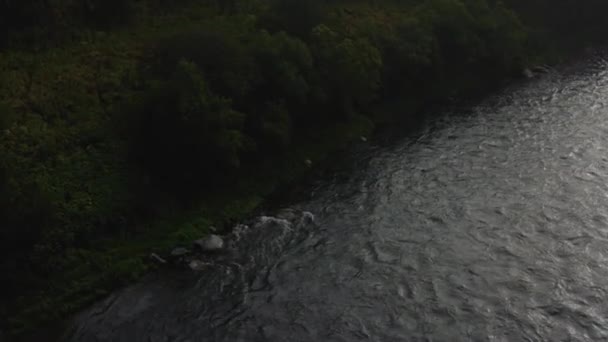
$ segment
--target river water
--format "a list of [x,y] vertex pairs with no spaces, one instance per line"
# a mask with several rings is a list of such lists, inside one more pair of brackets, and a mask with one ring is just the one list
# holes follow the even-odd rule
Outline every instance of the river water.
[[600,55],[535,79],[512,86],[474,106],[449,109],[416,134],[385,146],[363,145],[354,148],[345,168],[315,182],[309,197],[290,206],[315,214],[315,224],[289,216],[287,220],[270,217],[257,218],[234,245],[236,251],[201,273],[183,271],[151,276],[140,283],[116,294],[77,317],[67,340],[76,341],[519,341],[608,341],[608,63]]

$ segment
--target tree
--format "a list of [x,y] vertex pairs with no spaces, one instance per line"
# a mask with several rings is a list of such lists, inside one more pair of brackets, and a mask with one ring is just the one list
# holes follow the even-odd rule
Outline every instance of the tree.
[[209,88],[198,65],[182,59],[176,66],[175,71],[169,80],[157,82],[136,105],[133,112],[133,120],[130,127],[132,149],[144,173],[151,176],[157,185],[178,196],[188,196],[200,191],[200,187],[218,185],[218,181],[227,180],[230,173],[240,165],[240,154],[246,147],[247,140],[241,130],[244,115],[232,109],[230,100],[214,94]]
[[273,34],[263,31],[252,35],[248,47],[248,53],[253,59],[255,66],[255,75],[252,90],[248,95],[245,106],[249,113],[249,125],[252,137],[259,141],[261,150],[285,150],[291,138],[291,125],[296,124],[299,119],[307,114],[305,110],[309,100],[310,89],[309,76],[313,68],[313,60],[307,45],[299,39],[290,36],[283,32]]
[[314,29],[312,47],[313,53],[320,77],[318,87],[324,90],[324,94],[320,94],[322,101],[326,101],[340,114],[347,117],[353,115],[358,108],[365,108],[376,98],[381,79],[382,58],[379,50],[364,38],[350,38],[342,37],[325,25],[319,25]]

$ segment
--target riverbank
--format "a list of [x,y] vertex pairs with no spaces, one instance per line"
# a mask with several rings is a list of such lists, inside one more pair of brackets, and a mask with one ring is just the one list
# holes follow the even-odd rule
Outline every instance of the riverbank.
[[[83,29],[49,47],[5,49],[0,55],[2,119],[0,189],[8,200],[2,203],[3,225],[2,273],[8,275],[9,290],[3,293],[2,326],[17,336],[59,321],[158,266],[148,260],[149,253],[166,253],[176,246],[189,244],[209,232],[211,225],[224,230],[253,213],[271,195],[302,179],[310,170],[353,141],[371,136],[375,126],[407,122],[414,126],[423,107],[453,98],[473,95],[520,74],[523,67],[538,60],[525,51],[526,32],[513,13],[502,7],[464,5],[458,1],[428,2],[400,5],[388,1],[377,7],[357,0],[328,6],[259,8],[253,5],[227,11],[208,4],[189,4],[160,13],[143,14],[130,25],[104,30]],[[381,105],[399,98],[399,112]]]

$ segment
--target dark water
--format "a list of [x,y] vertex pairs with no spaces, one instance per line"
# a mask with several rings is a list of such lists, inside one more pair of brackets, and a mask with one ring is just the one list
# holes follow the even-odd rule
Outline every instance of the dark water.
[[426,131],[387,147],[362,146],[352,154],[354,169],[317,182],[311,198],[293,206],[314,213],[316,224],[262,217],[236,244],[239,252],[211,267],[211,271],[197,274],[186,272],[153,277],[108,299],[77,318],[71,341],[545,341],[608,341],[608,62],[598,56],[589,61],[508,89],[472,108],[461,108],[429,125]]

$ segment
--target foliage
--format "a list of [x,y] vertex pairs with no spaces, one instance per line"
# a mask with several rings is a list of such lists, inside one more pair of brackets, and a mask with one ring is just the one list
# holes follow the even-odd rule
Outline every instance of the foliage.
[[323,24],[314,29],[312,46],[321,76],[325,78],[319,86],[325,90],[322,103],[327,104],[339,114],[351,116],[359,109],[369,105],[375,97],[377,89],[380,85],[380,72],[382,64],[382,59],[379,50],[363,38],[350,38],[341,36]]
[[225,173],[230,173],[240,165],[240,153],[245,147],[246,140],[241,130],[244,119],[242,114],[232,109],[231,101],[217,95],[210,91],[201,71],[196,64],[181,59],[177,64],[174,72],[167,82],[153,85],[146,95],[131,109],[133,118],[130,138],[134,156],[148,174],[154,176],[154,185],[163,187],[176,188],[180,191],[196,189],[201,190],[197,185],[211,185]]

